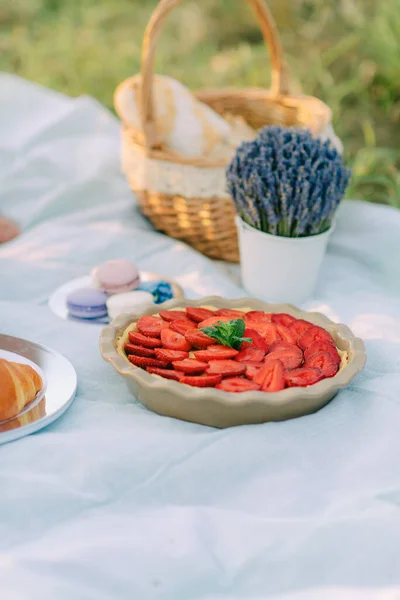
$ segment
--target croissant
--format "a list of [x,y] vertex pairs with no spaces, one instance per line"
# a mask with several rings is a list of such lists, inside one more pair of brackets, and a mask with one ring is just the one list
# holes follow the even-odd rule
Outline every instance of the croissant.
[[33,400],[44,384],[39,374],[29,365],[11,362],[4,359],[0,359],[0,421],[2,421],[15,417],[27,404]]
[[23,426],[27,425],[36,421],[40,419],[46,415],[46,399],[44,396],[39,403],[33,405],[33,407],[25,412],[21,415],[11,419],[4,421],[0,421],[0,433],[13,430]]

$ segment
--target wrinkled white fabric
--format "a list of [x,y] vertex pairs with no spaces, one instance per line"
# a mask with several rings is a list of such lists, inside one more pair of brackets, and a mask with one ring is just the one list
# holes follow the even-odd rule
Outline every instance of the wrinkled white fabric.
[[324,409],[311,416],[285,422],[218,430],[153,415],[130,396],[122,380],[99,355],[97,327],[62,321],[50,312],[46,301],[57,286],[88,271],[102,260],[124,256],[135,260],[141,268],[177,278],[190,298],[213,293],[239,298],[244,292],[215,264],[186,247],[155,232],[133,207],[132,195],[119,169],[119,126],[115,119],[91,98],[70,99],[5,74],[0,79],[0,210],[23,225],[23,236],[0,248],[0,331],[48,345],[63,353],[75,366],[79,379],[78,395],[68,412],[58,421],[40,433],[0,447],[0,597],[5,600],[299,600],[394,600],[400,598],[400,211],[353,201],[343,205],[314,298],[307,305],[347,324],[366,341],[368,361],[365,371]]

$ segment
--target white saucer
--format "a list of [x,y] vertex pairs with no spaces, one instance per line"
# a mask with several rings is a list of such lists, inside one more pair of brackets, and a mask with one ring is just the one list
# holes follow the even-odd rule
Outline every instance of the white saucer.
[[45,346],[22,339],[0,334],[0,356],[13,361],[30,364],[41,376],[45,384],[43,389],[34,400],[14,418],[0,423],[0,444],[10,442],[38,431],[58,419],[68,408],[75,397],[77,385],[77,376],[75,370],[69,361],[59,353]]
[[[53,313],[59,317],[65,320],[71,319],[68,313],[67,302],[67,298],[70,293],[78,289],[85,288],[93,288],[91,277],[88,275],[70,281],[59,287],[51,296],[49,300],[49,306]],[[162,275],[146,272],[140,272],[140,278],[143,283],[160,280],[168,282],[171,286],[173,294],[173,298],[177,298],[184,297],[183,289],[175,282]],[[108,317],[96,319],[72,319],[81,323],[98,324],[103,326],[111,321]]]

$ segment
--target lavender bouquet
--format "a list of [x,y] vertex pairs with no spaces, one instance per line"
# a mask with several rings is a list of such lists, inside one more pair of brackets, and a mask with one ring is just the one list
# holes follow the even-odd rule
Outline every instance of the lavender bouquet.
[[344,194],[350,178],[350,171],[344,167],[342,157],[327,141],[323,142],[314,138],[308,130],[272,126],[263,128],[253,141],[241,143],[227,170],[227,188],[233,199],[238,215],[247,223],[258,230],[275,235],[287,237],[303,237],[321,233],[329,229],[339,204]]

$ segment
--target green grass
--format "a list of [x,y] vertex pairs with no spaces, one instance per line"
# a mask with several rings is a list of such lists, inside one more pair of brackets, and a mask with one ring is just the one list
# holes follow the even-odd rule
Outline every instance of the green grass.
[[[400,207],[400,0],[274,0],[269,3],[277,22],[295,90],[320,97],[332,108],[335,129],[344,142],[346,161],[354,170],[349,196]],[[112,109],[112,94],[118,82],[139,71],[142,34],[157,0],[6,0],[6,4],[0,6],[0,69],[15,73],[70,95],[90,94]],[[269,83],[268,57],[252,13],[243,0],[186,0],[172,14],[160,39],[156,69],[182,81],[192,88],[230,85],[243,86],[263,86]]]

